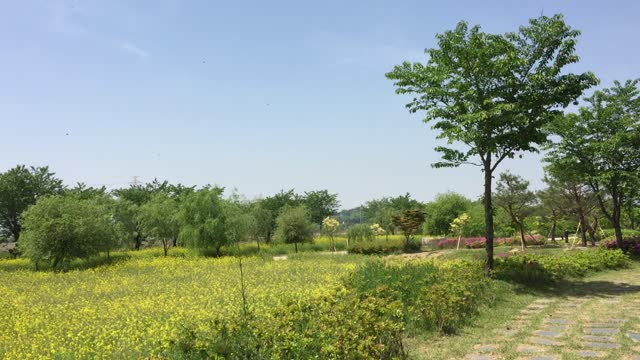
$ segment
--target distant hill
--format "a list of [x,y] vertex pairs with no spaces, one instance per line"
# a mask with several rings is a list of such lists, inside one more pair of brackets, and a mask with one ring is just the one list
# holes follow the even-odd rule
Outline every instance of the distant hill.
[[365,221],[362,215],[362,210],[361,212],[362,207],[355,207],[357,208],[343,210],[339,212],[336,216],[344,228],[349,227],[355,224],[359,224]]

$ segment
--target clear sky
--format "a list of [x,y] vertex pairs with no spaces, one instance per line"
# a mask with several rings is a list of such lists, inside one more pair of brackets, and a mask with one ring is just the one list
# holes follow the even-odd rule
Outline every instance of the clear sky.
[[[369,199],[408,192],[425,202],[440,192],[457,191],[475,199],[482,191],[482,175],[479,168],[433,169],[428,165],[436,160],[434,133],[415,115],[411,115],[403,108],[407,98],[397,95],[384,73],[403,60],[424,61],[423,49],[434,46],[434,35],[452,28],[462,19],[491,32],[512,31],[532,17],[562,12],[570,25],[583,31],[577,50],[582,60],[573,70],[593,70],[606,87],[614,80],[639,77],[640,41],[640,1],[344,1],[227,1],[5,0],[0,2],[0,172],[18,164],[47,165],[69,184],[82,181],[90,185],[125,186],[136,174],[142,182],[158,178],[191,185],[217,184],[233,188],[251,198],[291,188],[301,191],[325,188],[339,194],[344,208],[354,207]],[[541,186],[542,169],[539,156],[529,155],[501,166],[529,179],[535,188]]]

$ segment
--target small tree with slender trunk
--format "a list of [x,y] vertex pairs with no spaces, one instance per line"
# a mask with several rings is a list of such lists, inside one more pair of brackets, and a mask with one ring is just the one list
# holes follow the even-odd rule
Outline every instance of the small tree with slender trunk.
[[296,254],[298,251],[298,243],[312,242],[313,236],[313,226],[310,220],[309,214],[307,210],[304,206],[292,207],[286,206],[276,220],[277,228],[276,226],[275,238],[279,241],[289,244],[294,244]]
[[425,221],[425,214],[423,210],[419,209],[414,209],[412,210],[405,210],[401,215],[397,215],[393,216],[393,222],[395,226],[401,230],[405,237],[405,248],[408,249],[410,245],[410,241],[412,237],[420,228]]
[[456,250],[459,250],[460,243],[462,235],[464,232],[464,228],[468,221],[469,221],[470,217],[467,213],[463,213],[457,217],[451,222],[450,227],[450,231],[453,233],[458,235],[458,240]]
[[514,225],[518,228],[521,239],[521,247],[524,252],[526,246],[524,225],[525,219],[533,213],[533,208],[537,199],[535,193],[529,190],[529,182],[518,176],[506,172],[501,174],[496,189],[495,201],[496,205],[502,208],[509,216]]
[[322,232],[327,235],[330,239],[331,245],[334,252],[336,251],[335,242],[335,236],[339,229],[340,225],[339,221],[334,218],[328,216],[328,217],[324,218],[322,222]]

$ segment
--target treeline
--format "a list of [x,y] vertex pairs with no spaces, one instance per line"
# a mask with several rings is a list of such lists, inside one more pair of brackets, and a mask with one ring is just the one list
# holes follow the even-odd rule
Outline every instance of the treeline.
[[248,200],[235,193],[224,197],[224,188],[210,185],[199,188],[155,180],[146,184],[138,184],[110,191],[103,187],[96,188],[80,184],[69,188],[46,167],[28,167],[20,165],[0,174],[0,231],[5,239],[18,243],[13,255],[21,253],[38,264],[49,262],[54,268],[72,258],[83,258],[124,248],[140,249],[144,244],[155,244],[163,246],[165,256],[171,247],[182,246],[204,250],[212,250],[219,256],[221,247],[254,240],[258,245],[278,241],[295,245],[310,241],[314,233],[320,230],[324,219],[336,213],[340,204],[336,195],[324,190],[297,193],[293,190],[285,191],[260,199]]

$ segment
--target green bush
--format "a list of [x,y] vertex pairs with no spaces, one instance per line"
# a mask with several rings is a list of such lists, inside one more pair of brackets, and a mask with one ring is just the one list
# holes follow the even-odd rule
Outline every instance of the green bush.
[[577,250],[567,251],[560,255],[553,256],[549,255],[523,254],[496,259],[495,278],[528,284],[533,283],[545,283],[573,277],[581,277],[591,272],[609,269],[618,269],[628,266],[628,257],[621,251],[617,250],[613,251],[598,248],[591,250]]
[[374,234],[372,230],[369,225],[365,224],[358,224],[350,227],[347,231],[347,238],[349,243],[353,243],[366,240],[374,240]]
[[490,284],[489,280],[485,279],[479,263],[456,260],[436,263],[425,261],[403,262],[393,263],[380,261],[368,263],[357,270],[353,275],[349,282],[358,292],[390,302],[398,301],[403,304],[406,312],[406,324],[409,329],[417,331],[424,330],[434,330],[446,333],[454,333],[476,313],[480,304],[489,292]]
[[314,358],[329,359],[347,358],[352,359],[401,359],[406,357],[402,346],[403,315],[401,303],[395,302],[387,302],[375,297],[362,296],[353,291],[342,289],[328,296],[320,297],[309,303],[290,303],[275,309],[272,314],[256,314],[215,320],[205,326],[190,325],[184,328],[178,338],[170,342],[166,356],[170,358],[183,359],[308,359]]
[[350,244],[348,249],[349,253],[361,254],[368,255],[384,255],[398,253],[402,253],[404,248],[404,241],[401,239],[392,239],[386,240],[383,238],[377,240],[358,242]]
[[459,262],[450,262],[440,268],[438,274],[438,280],[427,287],[416,300],[416,307],[420,310],[421,320],[444,333],[453,333],[471,317],[477,314],[479,305],[485,297],[489,283],[478,266],[469,263]]

